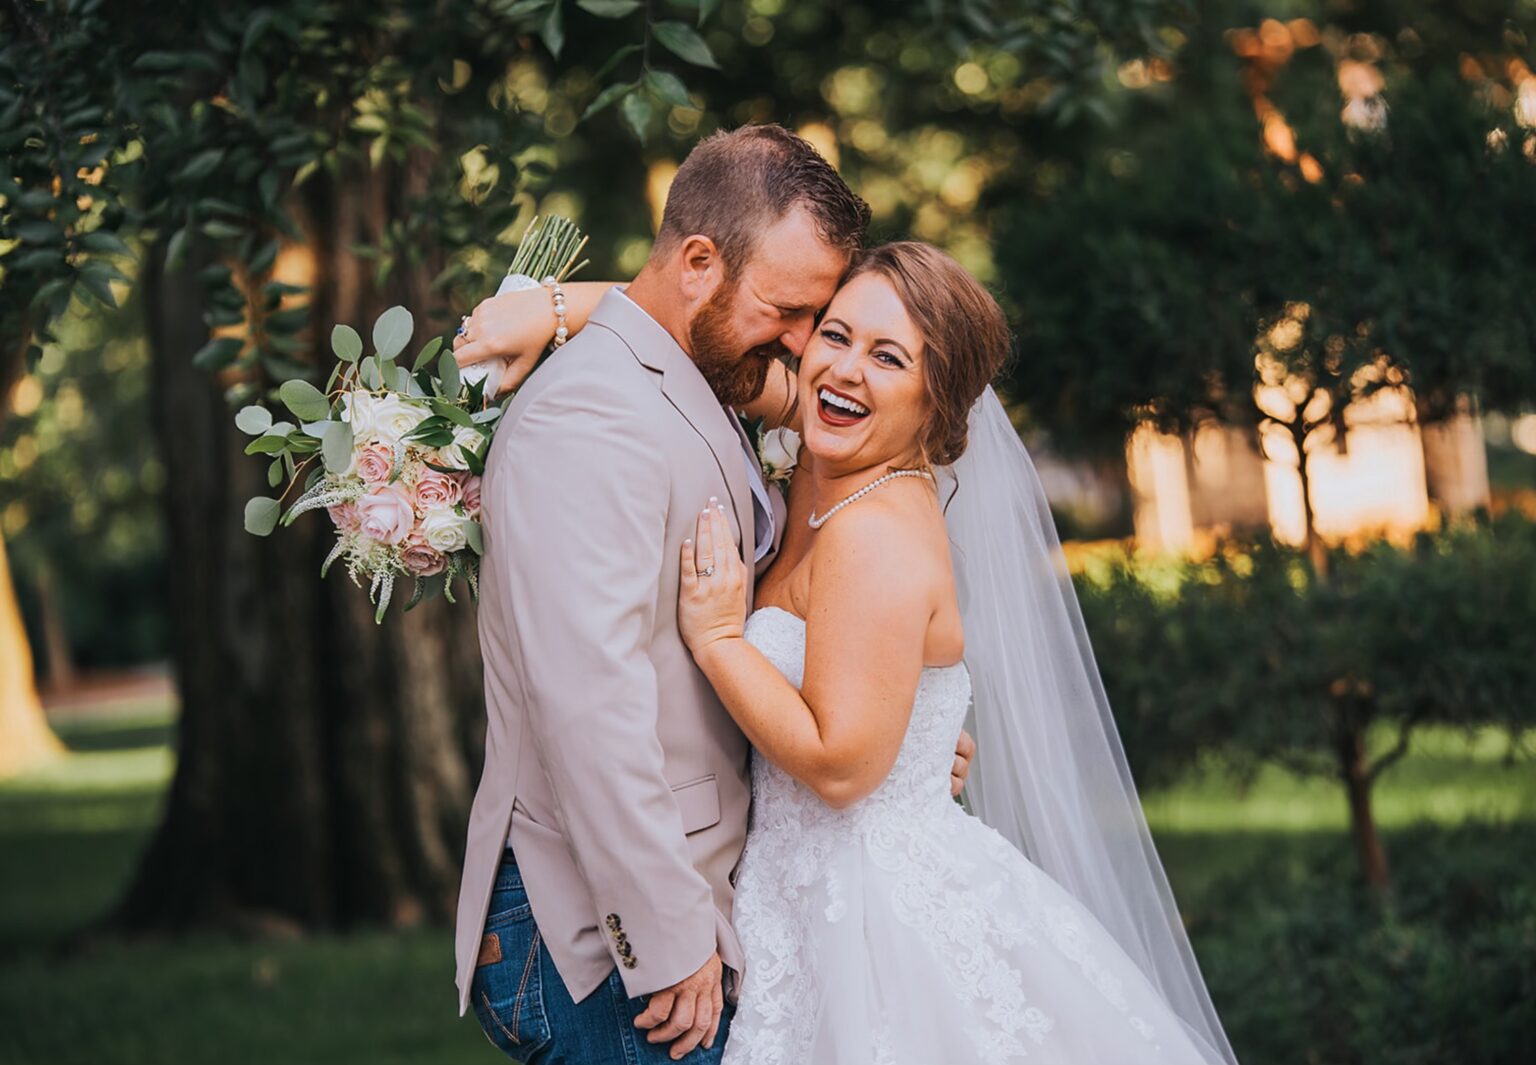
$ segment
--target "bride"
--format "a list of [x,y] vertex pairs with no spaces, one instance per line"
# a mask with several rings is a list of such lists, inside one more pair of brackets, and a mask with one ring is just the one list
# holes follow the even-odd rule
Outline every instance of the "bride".
[[[723,1060],[730,1065],[931,1065],[1027,1061],[1071,1065],[1235,1062],[1205,989],[1136,799],[1037,477],[989,382],[1009,349],[1006,323],[994,300],[956,262],[929,245],[902,242],[871,249],[858,260],[817,325],[797,372],[777,381],[753,411],[800,430],[805,441],[789,492],[789,521],[780,555],[756,587],[757,611],[745,617],[747,569],[734,548],[724,511],[706,508],[684,553],[679,625],[697,662],[755,749],[751,825],[737,877],[734,920],[747,962]],[[955,734],[969,722],[979,750],[966,795],[975,817],[949,798]]]

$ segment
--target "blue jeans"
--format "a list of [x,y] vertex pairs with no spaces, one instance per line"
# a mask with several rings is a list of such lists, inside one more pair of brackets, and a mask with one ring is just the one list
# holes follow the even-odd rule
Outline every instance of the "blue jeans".
[[[650,1044],[632,1022],[644,1011],[649,995],[630,1000],[615,967],[605,982],[579,1003],[574,1003],[542,942],[512,852],[506,851],[498,871],[484,933],[498,936],[501,959],[476,967],[471,988],[471,1004],[487,1038],[507,1056],[526,1065],[671,1065],[670,1043]],[[717,1065],[722,1056],[732,1007],[728,1002],[712,1050],[699,1046],[679,1060],[684,1065]]]

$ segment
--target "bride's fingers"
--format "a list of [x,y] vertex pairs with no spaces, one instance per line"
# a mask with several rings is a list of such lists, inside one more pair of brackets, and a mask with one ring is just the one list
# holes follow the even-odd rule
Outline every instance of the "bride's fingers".
[[700,573],[710,569],[713,565],[714,546],[713,541],[713,528],[711,520],[712,505],[702,511],[697,521],[696,544],[696,566]]
[[[458,365],[462,368],[497,357],[501,354],[488,342],[484,340],[468,340],[464,337],[457,337],[453,353]],[[465,341],[461,345],[457,341]]]
[[727,574],[726,560],[723,556],[725,548],[731,541],[731,535],[723,516],[723,506],[713,499],[709,517],[711,531],[712,551],[709,564],[714,566],[717,574],[723,579]]
[[682,586],[684,591],[692,593],[697,584],[698,579],[695,561],[695,548],[693,538],[684,540],[681,551],[680,568]]

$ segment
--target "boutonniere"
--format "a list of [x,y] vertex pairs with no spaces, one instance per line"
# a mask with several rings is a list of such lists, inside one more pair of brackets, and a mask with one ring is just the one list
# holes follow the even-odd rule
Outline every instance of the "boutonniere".
[[801,442],[799,434],[787,427],[759,431],[757,435],[757,445],[758,459],[766,481],[787,487],[797,465]]

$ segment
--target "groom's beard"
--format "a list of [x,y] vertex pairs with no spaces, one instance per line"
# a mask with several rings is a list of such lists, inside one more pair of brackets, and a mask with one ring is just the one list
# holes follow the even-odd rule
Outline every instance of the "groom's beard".
[[700,310],[689,328],[694,360],[704,378],[722,405],[736,407],[744,405],[762,394],[772,359],[789,353],[779,342],[761,345],[741,355],[741,346],[730,326],[730,321],[737,285],[731,284],[728,289],[724,285]]

